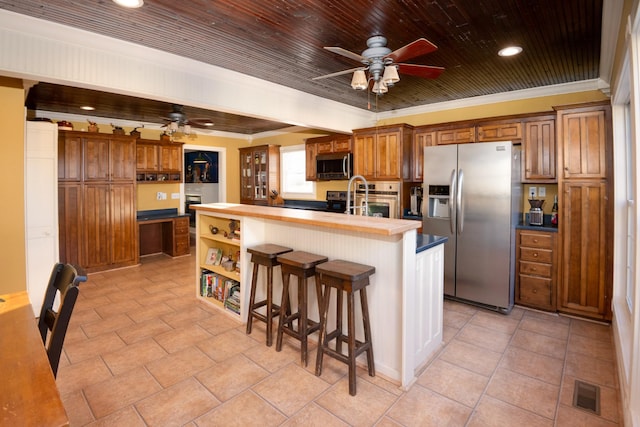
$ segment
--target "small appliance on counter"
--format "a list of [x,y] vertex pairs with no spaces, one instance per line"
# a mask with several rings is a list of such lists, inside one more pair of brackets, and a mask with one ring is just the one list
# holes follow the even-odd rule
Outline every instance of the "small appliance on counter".
[[529,199],[528,201],[530,205],[529,218],[529,225],[543,225],[543,216],[544,218],[542,207],[544,203],[544,199]]
[[416,216],[421,216],[421,207],[423,196],[423,190],[421,186],[415,186],[410,188],[410,210],[409,214]]
[[328,190],[326,193],[327,207],[327,211],[332,212],[344,213],[346,210],[347,191],[336,191]]

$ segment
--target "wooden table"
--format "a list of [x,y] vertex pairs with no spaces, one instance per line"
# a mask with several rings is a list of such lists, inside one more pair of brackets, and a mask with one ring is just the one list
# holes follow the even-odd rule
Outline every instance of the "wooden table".
[[0,295],[0,425],[31,426],[68,426],[69,422],[52,372],[27,293],[24,291],[10,294]]

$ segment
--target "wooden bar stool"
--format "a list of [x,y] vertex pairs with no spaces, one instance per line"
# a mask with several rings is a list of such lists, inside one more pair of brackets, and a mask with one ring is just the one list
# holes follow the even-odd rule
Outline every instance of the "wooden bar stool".
[[[290,306],[290,289],[289,284],[291,275],[297,276],[298,286],[298,307],[295,313],[280,314],[277,335],[276,351],[281,351],[283,332],[301,341],[301,361],[306,367],[308,363],[307,350],[308,335],[320,329],[320,323],[308,319],[308,279],[315,276],[317,265],[328,261],[327,257],[302,251],[293,251],[278,256],[277,259],[281,266],[283,281],[283,291],[281,301],[281,306],[286,307]],[[316,285],[316,290],[319,302],[321,297],[320,287]],[[293,320],[298,320],[297,332],[293,326]]]
[[[316,367],[316,376],[321,375],[324,353],[347,364],[349,368],[349,395],[356,396],[356,359],[359,354],[366,351],[368,370],[369,376],[375,376],[375,371],[366,289],[369,284],[369,277],[375,273],[375,267],[342,260],[334,260],[316,266],[316,284],[323,288],[320,307],[320,328]],[[364,342],[358,341],[355,336],[354,293],[359,290],[362,313],[362,318],[364,329]],[[336,289],[337,297],[336,330],[327,333],[327,319],[332,288]],[[347,300],[347,336],[342,333],[342,292],[346,292]],[[342,342],[347,343],[347,356],[342,353]],[[329,348],[329,344],[334,339],[336,343],[335,350]]]
[[[266,323],[266,346],[272,346],[272,325],[273,317],[278,316],[281,312],[281,307],[273,303],[273,267],[280,265],[277,259],[278,255],[293,251],[290,248],[273,244],[263,244],[246,249],[250,253],[253,264],[250,299],[246,333],[251,335],[253,317]],[[266,299],[257,302],[255,301],[259,266],[261,265],[267,268]],[[264,315],[257,310],[263,306],[267,308]]]

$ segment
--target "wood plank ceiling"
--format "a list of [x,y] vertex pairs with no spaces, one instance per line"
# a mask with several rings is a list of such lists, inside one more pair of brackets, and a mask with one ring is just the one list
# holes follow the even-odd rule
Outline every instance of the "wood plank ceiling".
[[[367,108],[367,92],[352,90],[349,85],[351,74],[313,81],[313,77],[357,67],[359,63],[323,49],[324,46],[337,46],[359,54],[366,48],[366,39],[374,35],[385,35],[392,51],[423,36],[437,45],[439,50],[406,62],[445,67],[445,72],[436,80],[400,75],[401,81],[378,100],[377,109],[383,111],[544,86],[598,78],[603,0],[379,0],[322,1],[314,0],[194,0],[179,2],[172,0],[146,0],[142,8],[131,10],[124,9],[107,0],[92,2],[81,0],[0,0],[0,8],[147,46],[232,70],[356,107]],[[279,127],[276,123],[206,111],[187,111],[188,116],[212,117],[217,129],[250,134]],[[31,108],[58,111],[72,98],[92,95],[51,85],[35,88],[29,100]],[[139,120],[153,121],[170,111],[170,105],[139,101],[140,105],[129,110],[124,106],[135,102],[125,97],[114,99],[102,94],[105,103],[115,103],[110,113],[117,117],[130,113]],[[516,57],[502,58],[497,55],[498,50],[510,44],[522,45],[524,52]]]

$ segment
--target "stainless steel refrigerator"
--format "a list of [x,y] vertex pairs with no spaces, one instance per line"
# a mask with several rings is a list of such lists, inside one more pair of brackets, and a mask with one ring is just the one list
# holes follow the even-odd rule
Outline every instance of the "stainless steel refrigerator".
[[492,142],[426,147],[424,151],[423,233],[445,236],[449,238],[445,245],[445,274],[444,293],[451,297],[479,304],[508,314],[514,303],[515,251],[515,227],[521,214],[522,204],[522,187],[520,181],[520,147],[508,142]]

